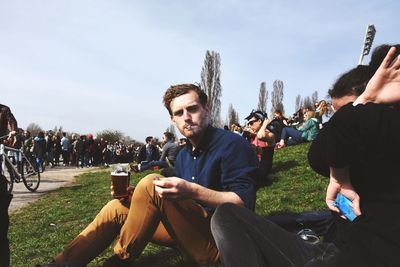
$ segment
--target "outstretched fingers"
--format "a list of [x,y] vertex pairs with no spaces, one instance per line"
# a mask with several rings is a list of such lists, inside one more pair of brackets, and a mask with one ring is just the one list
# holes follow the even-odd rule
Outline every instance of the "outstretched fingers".
[[391,66],[393,69],[399,70],[400,68],[400,53],[395,60],[393,62]]
[[391,64],[392,60],[393,57],[396,52],[396,48],[395,47],[391,47],[387,54],[383,60],[380,66],[380,68],[389,68]]

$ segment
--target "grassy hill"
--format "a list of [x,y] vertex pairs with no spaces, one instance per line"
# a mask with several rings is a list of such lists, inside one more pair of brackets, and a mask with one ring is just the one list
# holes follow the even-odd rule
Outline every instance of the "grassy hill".
[[[109,171],[101,173],[85,174],[79,177],[75,185],[49,194],[34,203],[11,215],[9,234],[12,263],[12,266],[18,267],[33,266],[37,263],[45,263],[50,261],[51,257],[62,251],[63,247],[74,237],[92,220],[99,210],[110,198],[110,178]],[[325,189],[327,184],[327,179],[315,174],[308,165],[307,160],[308,143],[286,148],[275,153],[273,172],[271,176],[273,182],[271,186],[260,189],[257,194],[256,212],[261,215],[265,215],[292,212],[299,212],[325,209],[324,198]],[[171,266],[195,266],[192,262],[180,256],[176,251],[149,244],[135,266],[161,266],[166,267]],[[112,244],[107,251],[93,261],[89,266],[99,266],[101,262],[112,254]],[[135,185],[142,175],[133,175],[132,180]]]
[[260,189],[257,194],[256,213],[263,215],[267,215],[290,212],[301,212],[326,209],[325,200],[325,191],[328,183],[328,179],[315,173],[310,167],[308,163],[307,156],[309,145],[308,143],[281,149],[275,153],[272,172],[270,176],[273,182],[271,186]]

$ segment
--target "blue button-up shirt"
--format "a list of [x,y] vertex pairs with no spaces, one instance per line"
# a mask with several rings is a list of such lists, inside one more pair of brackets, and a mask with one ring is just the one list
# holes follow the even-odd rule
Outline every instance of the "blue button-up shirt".
[[[179,153],[175,164],[177,176],[191,182],[194,182],[210,189],[218,191],[234,192],[241,198],[247,208],[254,210],[256,193],[255,186],[255,177],[258,166],[258,161],[252,149],[249,144],[243,137],[225,130],[214,128],[209,126],[199,145],[193,152],[190,143],[183,149]],[[213,213],[214,210],[208,207],[204,207],[209,213]]]

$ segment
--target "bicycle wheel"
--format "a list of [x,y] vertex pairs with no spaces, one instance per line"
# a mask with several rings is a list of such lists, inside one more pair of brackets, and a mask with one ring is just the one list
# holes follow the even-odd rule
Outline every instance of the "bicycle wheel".
[[3,175],[2,175],[7,182],[7,192],[10,193],[11,193],[13,189],[14,179],[15,175],[13,170],[8,162],[6,160],[5,165],[3,165],[4,170],[3,171]]
[[24,158],[23,157],[21,164],[20,169],[22,176],[23,182],[25,186],[28,190],[33,192],[36,191],[39,186],[40,182],[40,174],[38,170],[28,161]]

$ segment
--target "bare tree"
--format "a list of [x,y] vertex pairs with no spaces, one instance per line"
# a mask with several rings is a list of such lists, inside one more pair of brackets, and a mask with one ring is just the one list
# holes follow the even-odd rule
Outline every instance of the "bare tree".
[[208,97],[208,107],[210,111],[211,118],[213,126],[220,127],[222,126],[222,122],[220,117],[221,105],[220,98],[222,94],[222,89],[220,81],[220,56],[218,52],[212,51],[207,51],[205,57],[204,64],[202,68],[201,75],[201,86],[202,90],[204,90]]
[[176,139],[176,130],[174,125],[172,123],[166,130],[166,132],[169,132],[173,134]]
[[58,126],[60,127],[54,126],[53,130],[52,130],[54,134],[60,136],[61,138],[63,130],[63,126]]
[[268,95],[268,91],[266,89],[266,83],[264,82],[263,81],[260,85],[259,98],[258,107],[257,109],[262,111],[265,112],[267,111],[267,105]]
[[304,98],[303,102],[303,106],[308,109],[315,109],[312,107],[314,107],[313,103],[310,97],[308,96]]
[[313,104],[317,103],[319,101],[318,96],[318,91],[314,91],[312,95],[311,96],[311,100]]
[[97,133],[96,135],[97,139],[101,139],[102,138],[112,144],[113,144],[116,142],[123,141],[121,140],[125,139],[125,135],[121,132],[117,130],[104,130],[102,131]]
[[284,86],[283,82],[279,80],[275,80],[273,84],[273,90],[271,94],[271,105],[272,103],[271,113],[273,113],[277,110],[280,110],[284,115],[283,96],[283,92]]
[[129,144],[133,144],[134,146],[138,146],[142,145],[142,142],[140,142],[134,139],[127,135],[123,135],[120,140],[123,144],[127,145]]
[[296,97],[295,104],[295,112],[296,112],[301,108],[302,104],[302,100],[301,95],[297,95]]
[[229,105],[228,114],[228,126],[230,126],[235,123],[239,123],[239,121],[238,112],[234,109],[232,104]]
[[41,131],[43,131],[41,127],[37,124],[35,123],[31,123],[27,126],[26,130],[28,130],[31,134],[33,136],[37,136],[37,134]]

